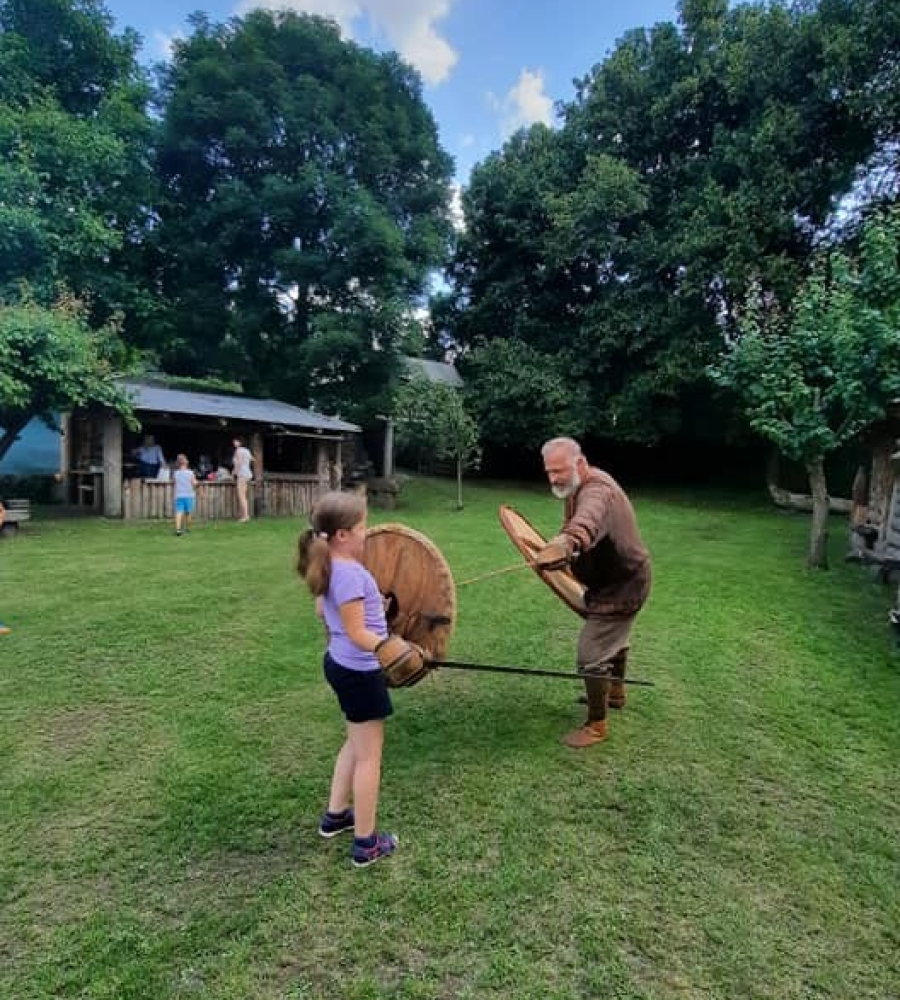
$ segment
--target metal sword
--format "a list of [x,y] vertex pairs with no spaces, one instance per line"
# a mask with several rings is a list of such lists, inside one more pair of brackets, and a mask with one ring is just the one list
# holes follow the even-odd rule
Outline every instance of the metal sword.
[[507,665],[491,665],[464,661],[446,660],[427,660],[427,666],[431,669],[439,669],[443,668],[545,677],[557,677],[572,680],[592,679],[614,681],[632,685],[652,687],[656,684],[649,680],[634,678],[618,678],[608,673],[600,673],[590,668],[598,666],[592,663],[576,672],[567,672]]

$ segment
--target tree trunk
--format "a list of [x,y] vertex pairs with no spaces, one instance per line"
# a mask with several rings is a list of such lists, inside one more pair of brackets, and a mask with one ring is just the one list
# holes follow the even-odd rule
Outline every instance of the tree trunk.
[[819,457],[806,463],[813,501],[813,505],[808,564],[809,568],[828,569],[828,555],[827,550],[828,532],[829,500],[823,459]]
[[869,521],[879,527],[878,541],[882,542],[886,534],[891,497],[895,478],[891,463],[891,455],[895,449],[894,438],[885,433],[880,433],[872,445],[872,457],[871,472],[869,481],[868,512]]
[[456,465],[457,481],[457,510],[463,510],[462,485],[462,476],[463,468],[461,459],[457,459]]
[[30,417],[25,417],[13,422],[10,426],[3,428],[0,434],[0,461],[18,439],[21,432],[29,422]]

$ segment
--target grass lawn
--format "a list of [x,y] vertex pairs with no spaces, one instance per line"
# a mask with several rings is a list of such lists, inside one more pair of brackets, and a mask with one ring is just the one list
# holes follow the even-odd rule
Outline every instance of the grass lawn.
[[[844,522],[835,522],[832,572],[810,576],[803,568],[807,523],[753,500],[681,493],[638,494],[635,504],[654,559],[655,589],[636,629],[631,670],[657,687],[629,689],[629,707],[613,716],[608,743],[579,752],[564,748],[558,738],[582,719],[571,681],[442,671],[410,691],[397,691],[387,739],[380,825],[402,837],[398,855],[365,872],[350,868],[347,839],[324,842],[315,834],[343,724],[320,674],[321,630],[291,567],[298,522],[210,523],[177,540],[169,525],[35,519],[18,539],[0,544],[0,615],[15,631],[0,641],[0,998],[143,998],[405,1000],[440,998],[726,1000],[900,997],[900,668],[885,623],[890,594],[844,563]],[[568,669],[579,620],[528,571],[460,587],[454,658]],[[513,503],[546,534],[556,529],[561,507],[545,490],[493,485],[469,486],[465,511],[454,511],[454,483],[423,480],[405,490],[402,509],[372,521],[401,520],[433,538],[460,581],[516,561],[495,514],[499,502]]]

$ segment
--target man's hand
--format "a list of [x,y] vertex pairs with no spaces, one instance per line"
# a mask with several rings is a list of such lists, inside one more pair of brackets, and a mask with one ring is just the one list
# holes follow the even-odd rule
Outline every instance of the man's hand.
[[534,560],[539,568],[552,571],[566,568],[572,559],[573,544],[572,539],[563,533],[555,536],[536,553]]

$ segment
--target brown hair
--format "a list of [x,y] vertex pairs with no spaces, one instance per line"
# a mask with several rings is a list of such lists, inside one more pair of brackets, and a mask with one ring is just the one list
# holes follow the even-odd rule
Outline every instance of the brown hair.
[[297,571],[305,580],[313,596],[323,596],[327,591],[330,579],[331,560],[328,544],[338,530],[351,530],[366,517],[366,502],[359,494],[334,491],[326,494],[316,503],[311,515],[311,527],[299,536],[297,548]]

